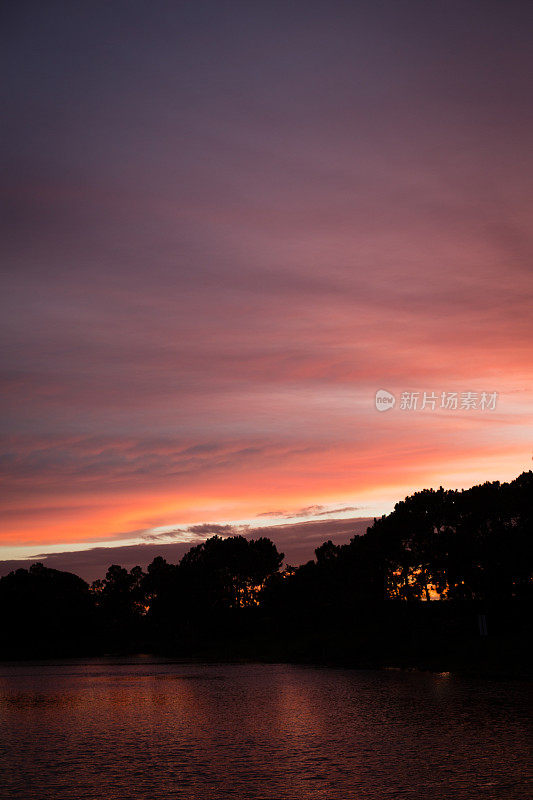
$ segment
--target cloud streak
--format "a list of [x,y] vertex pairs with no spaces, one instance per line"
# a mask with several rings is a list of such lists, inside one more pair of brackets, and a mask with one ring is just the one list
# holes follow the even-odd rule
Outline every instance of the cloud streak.
[[69,551],[36,555],[32,558],[0,561],[0,577],[15,569],[27,567],[39,560],[49,567],[73,572],[90,581],[103,577],[110,564],[117,563],[129,569],[138,564],[144,568],[157,556],[163,557],[171,563],[177,563],[192,546],[199,544],[211,535],[229,536],[244,535],[248,538],[269,537],[285,555],[285,563],[295,565],[305,562],[314,557],[314,550],[329,538],[336,543],[347,543],[352,536],[364,533],[373,520],[365,518],[330,520],[326,522],[308,522],[265,527],[237,526],[204,524],[190,527],[182,531],[171,532],[178,541],[159,543],[156,537],[144,536],[146,543],[111,547],[92,547],[82,551]]

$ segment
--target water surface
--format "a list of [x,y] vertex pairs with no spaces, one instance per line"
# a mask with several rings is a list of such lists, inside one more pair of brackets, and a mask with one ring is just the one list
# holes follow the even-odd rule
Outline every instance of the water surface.
[[133,659],[103,659],[78,662],[0,664],[0,797],[28,800],[166,800],[177,798],[184,800],[392,800],[399,797],[408,800],[525,800],[533,795],[528,711],[529,687],[526,683],[462,679],[451,675],[314,668],[283,665],[243,665],[179,663],[140,657]]

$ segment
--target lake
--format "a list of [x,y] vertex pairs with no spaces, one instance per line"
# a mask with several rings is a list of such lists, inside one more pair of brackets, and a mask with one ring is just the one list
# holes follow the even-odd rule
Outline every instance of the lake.
[[530,687],[527,683],[465,679],[453,675],[392,671],[365,671],[283,665],[183,663],[141,656],[136,658],[11,664],[0,664],[0,797],[28,800],[168,800],[174,798],[197,800],[284,800],[392,800],[399,797],[408,800],[491,800],[529,800],[533,793],[529,716]]

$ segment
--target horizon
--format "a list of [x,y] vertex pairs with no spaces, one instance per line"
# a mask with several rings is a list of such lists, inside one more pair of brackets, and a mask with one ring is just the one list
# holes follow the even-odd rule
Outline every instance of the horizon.
[[[0,578],[19,568],[28,568],[35,563],[42,563],[46,567],[76,574],[89,582],[102,578],[111,564],[117,564],[129,570],[139,565],[144,570],[154,558],[161,556],[170,563],[178,563],[189,550],[215,535],[223,539],[235,536],[243,536],[250,540],[266,537],[272,541],[283,556],[284,567],[298,567],[315,558],[315,549],[330,540],[334,545],[347,545],[353,537],[364,535],[378,519],[386,517],[388,513],[371,517],[337,517],[319,521],[315,516],[328,516],[330,512],[318,511],[321,506],[312,506],[295,515],[287,513],[283,523],[269,521],[265,524],[254,526],[245,522],[229,523],[206,523],[157,533],[147,532],[135,539],[117,544],[117,539],[106,542],[98,541],[92,548],[85,543],[71,550],[62,550],[60,545],[40,553],[19,552],[26,548],[19,548],[16,557],[11,559],[0,559]],[[441,486],[424,488],[424,490],[467,491],[472,487],[451,488]],[[505,486],[512,481],[484,481],[475,486],[490,484]],[[531,472],[524,470],[515,480]],[[356,508],[338,509],[347,512]],[[397,499],[398,504],[409,498]]]

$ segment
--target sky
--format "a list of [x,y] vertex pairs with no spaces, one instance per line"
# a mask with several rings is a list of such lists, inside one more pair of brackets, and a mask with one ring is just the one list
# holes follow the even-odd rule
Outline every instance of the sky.
[[[122,546],[189,544],[214,531],[269,529],[312,555],[316,532],[349,538],[344,520],[360,533],[361,521],[390,511],[396,501],[423,487],[463,488],[486,480],[509,480],[531,467],[533,299],[531,31],[533,8],[522,2],[201,2],[20,2],[2,8],[1,263],[0,561],[55,553],[82,569],[80,553]],[[374,400],[378,389],[394,394],[394,407],[379,411]]]

